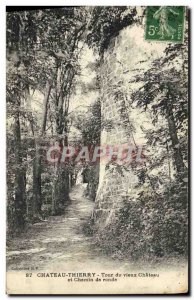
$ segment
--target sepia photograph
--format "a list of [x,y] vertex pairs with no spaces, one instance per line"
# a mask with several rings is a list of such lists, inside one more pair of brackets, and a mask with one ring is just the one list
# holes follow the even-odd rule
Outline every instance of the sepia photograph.
[[6,6],[6,170],[7,190],[6,213],[6,294],[13,295],[119,295],[186,294],[190,291],[188,286],[189,224],[189,76],[190,12],[187,6],[82,6]]

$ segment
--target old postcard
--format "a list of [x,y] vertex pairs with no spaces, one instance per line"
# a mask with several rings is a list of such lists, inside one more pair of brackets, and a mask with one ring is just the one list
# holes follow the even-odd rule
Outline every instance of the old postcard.
[[189,9],[183,6],[157,6],[137,7],[127,6],[25,7],[7,7],[6,31],[7,71],[7,283],[7,294],[92,294],[179,294],[188,293],[188,155],[188,87]]

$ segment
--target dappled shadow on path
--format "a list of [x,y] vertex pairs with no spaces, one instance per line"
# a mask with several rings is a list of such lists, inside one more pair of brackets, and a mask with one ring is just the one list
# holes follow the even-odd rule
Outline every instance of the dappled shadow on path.
[[175,266],[184,267],[185,263],[175,260],[166,261],[164,266],[162,261],[152,264],[145,262],[114,259],[110,256],[105,255],[94,243],[93,237],[87,236],[83,233],[83,225],[85,227],[90,218],[94,206],[94,202],[84,196],[84,187],[80,185],[74,188],[70,194],[71,201],[69,206],[67,206],[65,214],[58,216],[50,216],[46,221],[37,223],[30,226],[26,232],[19,237],[13,239],[8,243],[7,256],[7,270],[43,270],[52,272],[71,271],[101,270],[122,272],[136,270],[140,268],[148,271],[149,269],[156,270],[159,268],[170,269]]
[[82,229],[83,224],[90,218],[94,204],[95,203],[83,196],[84,189],[81,185],[75,187],[70,194],[71,202],[67,208],[65,214],[60,216],[50,216],[46,221],[37,223],[30,226],[28,230],[19,237],[13,239],[9,244],[7,252],[7,259],[8,269],[17,270],[21,270],[27,268],[33,268],[49,270],[61,270],[65,268],[70,268],[72,269],[81,268],[85,266],[95,267],[98,265],[99,267],[112,266],[113,259],[104,257],[98,248],[94,244],[92,237],[84,236]]

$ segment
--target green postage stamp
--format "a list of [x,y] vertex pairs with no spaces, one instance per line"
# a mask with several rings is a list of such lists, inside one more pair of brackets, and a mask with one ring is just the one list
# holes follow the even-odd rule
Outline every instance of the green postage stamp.
[[151,6],[147,7],[146,24],[145,40],[166,41],[179,43],[183,42],[184,30],[185,8],[184,6]]

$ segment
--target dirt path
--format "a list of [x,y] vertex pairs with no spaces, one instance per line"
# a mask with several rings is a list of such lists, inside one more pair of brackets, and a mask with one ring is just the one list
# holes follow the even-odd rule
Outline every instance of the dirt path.
[[114,261],[110,258],[104,257],[94,245],[91,238],[84,235],[82,231],[82,224],[90,217],[94,203],[90,200],[83,196],[83,188],[79,187],[74,188],[70,195],[71,203],[68,207],[65,215],[59,216],[50,216],[47,221],[34,224],[21,237],[12,240],[7,252],[8,262],[8,269],[21,269],[20,270],[31,267],[49,270],[58,270],[66,268],[76,269],[88,266],[88,267],[111,268]]
[[[165,292],[173,286],[175,291],[180,289],[180,282],[185,282],[187,271],[185,263],[175,262],[153,265],[127,260],[123,261],[114,259],[109,256],[104,255],[99,248],[94,245],[92,238],[84,235],[82,231],[82,225],[86,222],[92,211],[94,203],[83,196],[83,189],[77,187],[70,193],[71,202],[66,211],[65,215],[51,217],[45,222],[37,223],[33,225],[19,238],[12,240],[7,252],[8,258],[8,270],[11,270],[7,274],[8,282],[12,282],[10,290],[20,294],[27,291],[32,294],[37,293],[49,294],[78,293],[93,293],[95,288],[96,293],[140,293],[141,289],[145,290]],[[36,277],[37,274],[51,274],[51,272],[55,274],[61,272],[86,274],[84,272],[94,272],[95,276],[102,279],[101,283],[96,285],[91,282],[77,282],[72,281],[72,285],[67,283],[63,278],[52,278]],[[158,273],[153,286],[153,281],[142,277],[124,277],[124,274],[132,273],[139,274],[147,274],[147,272]],[[35,273],[32,281],[25,280],[24,273],[30,271]],[[121,274],[118,280],[107,277],[118,273]],[[11,275],[17,270],[17,282],[15,275]]]
[[[127,260],[123,261],[117,260],[103,254],[98,247],[94,245],[93,239],[84,235],[82,229],[83,223],[86,223],[92,212],[94,203],[90,200],[83,196],[83,187],[78,186],[70,193],[71,203],[67,208],[65,215],[59,216],[50,216],[47,221],[34,224],[21,236],[12,240],[8,248],[7,255],[7,264],[9,270],[27,270],[30,268],[34,268],[34,270],[43,270],[57,272],[66,270],[71,271],[101,270],[122,272],[135,270],[143,267],[147,272],[151,267],[152,271],[157,270],[158,266],[162,267],[162,263],[152,265],[143,263],[143,264]],[[176,266],[176,261],[173,261],[167,266],[171,269],[172,265]]]

